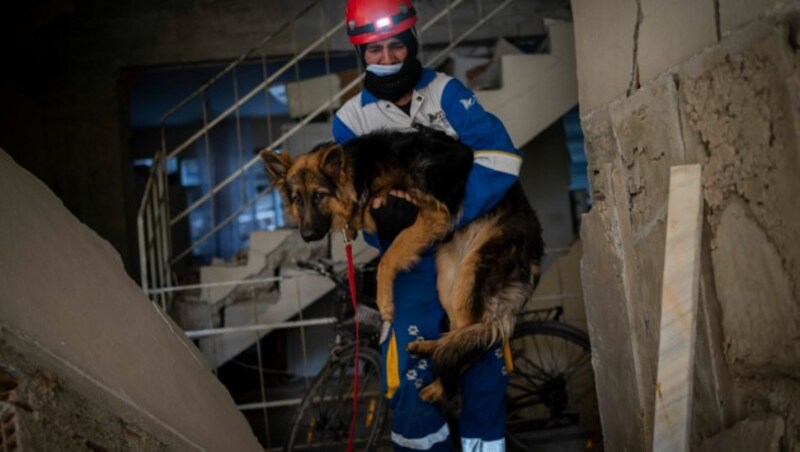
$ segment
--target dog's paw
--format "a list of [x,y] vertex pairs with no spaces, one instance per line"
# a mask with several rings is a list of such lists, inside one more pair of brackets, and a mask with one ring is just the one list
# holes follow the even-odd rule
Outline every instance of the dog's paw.
[[439,378],[424,388],[419,392],[420,399],[428,403],[432,403],[441,401],[444,397],[444,389]]
[[393,321],[395,312],[395,307],[393,303],[391,288],[390,286],[388,290],[382,290],[379,288],[376,301],[378,309],[381,315],[382,320],[390,323]]
[[383,306],[379,304],[379,310],[381,318],[385,323],[392,324],[394,317],[394,305],[387,305],[389,306],[383,305]]
[[410,353],[416,355],[432,355],[435,350],[435,341],[425,340],[418,340],[410,342],[406,345],[406,350]]

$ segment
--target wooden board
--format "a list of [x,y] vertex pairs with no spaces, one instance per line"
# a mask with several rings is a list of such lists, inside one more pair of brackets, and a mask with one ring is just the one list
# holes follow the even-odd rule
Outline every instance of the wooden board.
[[670,179],[664,266],[657,383],[653,443],[653,451],[689,451],[689,442],[691,431],[692,394],[700,268],[700,249],[703,215],[701,165],[678,165],[671,168]]

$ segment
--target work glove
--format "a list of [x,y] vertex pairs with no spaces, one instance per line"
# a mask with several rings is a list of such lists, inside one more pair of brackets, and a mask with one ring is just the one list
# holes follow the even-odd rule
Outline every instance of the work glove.
[[374,219],[376,224],[378,237],[383,241],[391,243],[401,231],[414,223],[419,210],[418,206],[400,197],[389,195],[384,205],[377,208],[371,208],[371,214]]

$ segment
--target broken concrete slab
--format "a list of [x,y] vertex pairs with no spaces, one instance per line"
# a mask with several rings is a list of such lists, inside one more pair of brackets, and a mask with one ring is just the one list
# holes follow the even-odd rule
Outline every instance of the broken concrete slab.
[[7,330],[0,330],[0,362],[2,366],[2,373],[13,378],[14,389],[8,390],[10,386],[5,385],[0,404],[0,416],[3,430],[0,441],[5,450],[23,450],[46,451],[50,450],[71,451],[101,450],[119,452],[131,450],[161,452],[175,450],[176,444],[165,442],[141,426],[133,412],[128,416],[120,416],[119,411],[111,409],[91,390],[85,391],[60,377],[57,372],[38,359],[37,353],[20,346],[19,339]]
[[727,43],[716,52],[709,54],[706,62],[692,61],[682,76],[682,106],[685,136],[692,138],[686,143],[689,154],[703,157],[705,198],[710,211],[708,220],[714,228],[728,199],[734,197],[744,200],[752,212],[752,217],[775,245],[784,262],[796,294],[800,289],[800,247],[796,246],[800,238],[800,210],[784,208],[795,203],[796,193],[800,192],[800,179],[796,177],[800,168],[800,155],[798,144],[798,99],[792,88],[798,69],[791,75],[791,60],[786,56],[792,54],[783,27],[750,27],[741,33],[749,35],[749,42],[739,37],[734,44]]
[[593,350],[600,351],[614,349],[614,353],[592,353],[592,361],[606,450],[645,450],[647,445],[637,380],[637,372],[631,340],[632,333],[628,321],[629,316],[627,299],[621,275],[623,262],[619,255],[607,252],[615,239],[613,230],[609,229],[610,220],[605,206],[596,207],[582,218],[581,235],[585,247],[581,265],[581,275],[584,286],[591,295],[586,304],[586,317],[590,319],[589,332]]
[[261,450],[243,414],[237,409],[229,393],[214,377],[203,358],[177,325],[151,303],[137,284],[127,276],[119,256],[108,243],[74,217],[49,189],[0,150],[0,242],[0,323],[6,343],[20,354],[34,358],[67,385],[116,416],[147,431],[170,449]]
[[703,441],[698,448],[698,452],[737,451],[760,452],[778,452],[784,450],[781,446],[781,442],[785,429],[785,422],[781,417],[772,416],[762,419],[746,419],[737,423],[732,427],[723,431],[716,435]]
[[[701,293],[693,416],[693,447],[746,413],[772,413],[781,416],[787,424],[783,446],[791,450],[798,444],[797,383],[796,363],[800,362],[793,341],[798,343],[797,317],[800,271],[800,209],[793,209],[800,186],[800,139],[800,53],[790,38],[790,22],[800,1],[794,1],[781,13],[769,6],[762,19],[743,25],[717,43],[704,48],[667,69],[674,79],[679,107],[666,123],[637,122],[637,110],[629,106],[640,93],[626,97],[608,95],[609,101],[582,113],[589,173],[596,204],[591,215],[585,217],[592,229],[583,228],[584,253],[615,260],[614,275],[603,281],[586,277],[584,284],[590,331],[609,337],[602,317],[592,318],[591,307],[605,302],[596,298],[607,291],[597,284],[615,285],[625,298],[625,327],[629,337],[613,343],[600,341],[594,350],[605,360],[622,352],[632,363],[633,369],[597,367],[596,372],[603,419],[615,419],[619,406],[604,406],[601,382],[623,378],[638,385],[634,388],[642,399],[649,396],[644,389],[649,381],[647,313],[658,279],[651,277],[659,254],[660,216],[653,202],[636,206],[639,189],[658,186],[659,161],[650,162],[640,153],[634,156],[629,150],[665,141],[664,126],[678,131],[686,162],[703,163],[708,242],[704,242]],[[745,284],[762,294],[737,299],[735,310],[739,314],[736,334],[752,335],[738,342],[771,341],[776,353],[782,354],[766,373],[750,374],[753,363],[739,359],[733,366],[723,350],[730,346],[731,326],[726,323],[728,297],[739,289],[732,283]],[[726,258],[720,258],[719,238],[722,218],[731,202],[741,202],[752,227],[762,231],[753,241],[753,233],[726,216]],[[638,419],[625,423],[604,422],[605,434],[616,442],[608,450],[650,448],[618,442],[630,439],[627,431]],[[737,347],[737,351],[756,363],[765,363],[767,350]],[[664,109],[658,95],[640,103],[648,110]],[[736,252],[739,259],[756,260],[734,271],[730,262]],[[748,315],[740,306],[771,311],[765,315]],[[774,308],[775,298],[789,300],[793,308]],[[761,328],[774,328],[781,333],[763,338]],[[615,47],[596,58],[613,57],[619,47]],[[718,267],[725,267],[726,281],[718,280]],[[596,87],[605,87],[605,80],[587,80]],[[671,51],[668,41],[654,51]],[[616,5],[624,15],[631,5]],[[649,96],[647,83],[639,90]],[[762,285],[771,285],[773,290],[764,292]],[[585,7],[577,0],[573,8]],[[593,239],[591,234],[608,234]],[[603,265],[598,258],[593,265]]]
[[724,355],[724,336],[721,323],[722,313],[716,292],[711,255],[711,234],[709,224],[705,222],[701,250],[701,268],[699,294],[697,344],[695,352],[694,408],[692,423],[692,444],[696,444],[740,418],[741,400]]
[[725,207],[714,235],[714,247],[712,254],[717,291],[722,308],[725,337],[725,351],[732,370],[739,375],[767,375],[775,372],[800,376],[800,310],[794,299],[790,280],[783,267],[781,257],[764,232],[752,218],[746,206],[741,201],[733,201]]
[[648,226],[655,221],[664,221],[667,197],[670,166],[687,163],[682,138],[678,107],[678,92],[673,78],[669,73],[642,87],[631,97],[609,107],[612,122],[617,139],[621,159],[625,166],[626,186],[632,200],[629,207],[634,233],[637,238],[648,233]]
[[605,185],[608,178],[605,171],[614,167],[610,165],[617,157],[619,152],[611,121],[611,117],[608,108],[595,111],[595,112],[582,119],[582,127],[584,132],[587,161],[587,173],[592,191],[591,196],[595,202],[602,202],[606,197],[606,193],[612,188]]

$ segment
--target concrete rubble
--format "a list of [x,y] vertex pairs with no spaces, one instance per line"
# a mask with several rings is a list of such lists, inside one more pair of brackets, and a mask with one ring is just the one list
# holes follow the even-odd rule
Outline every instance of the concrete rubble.
[[[654,1],[614,2],[607,15],[615,14],[625,33],[612,30],[596,16],[594,2],[573,0],[582,116],[594,207],[584,218],[581,235],[584,245],[582,271],[604,437],[607,450],[645,450],[651,448],[652,439],[669,166],[688,163],[702,163],[705,212],[691,443],[700,450],[800,450],[800,279],[800,210],[796,199],[800,189],[800,90],[800,53],[794,40],[799,2],[675,1],[666,19]],[[594,65],[615,63],[625,65],[629,70],[599,71]],[[677,24],[670,35],[662,29],[670,23]]]

